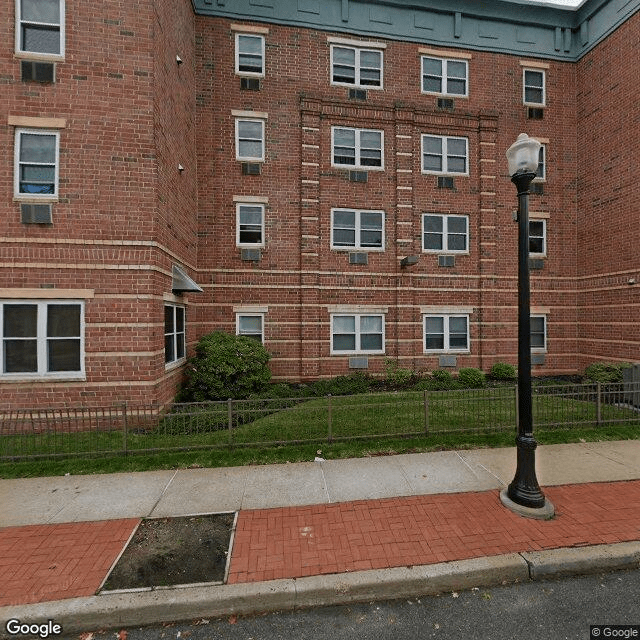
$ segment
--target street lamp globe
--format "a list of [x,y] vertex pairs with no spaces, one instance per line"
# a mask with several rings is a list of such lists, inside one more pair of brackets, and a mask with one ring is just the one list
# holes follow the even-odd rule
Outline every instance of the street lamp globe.
[[534,139],[529,137],[526,133],[521,133],[518,137],[516,141],[506,152],[508,164],[509,175],[513,177],[517,174],[528,173],[536,173],[539,161],[539,151],[541,147],[541,143]]

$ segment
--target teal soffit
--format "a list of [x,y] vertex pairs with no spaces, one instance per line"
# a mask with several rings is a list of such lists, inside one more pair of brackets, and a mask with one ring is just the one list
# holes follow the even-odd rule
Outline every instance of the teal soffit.
[[524,0],[297,0],[192,0],[196,14],[243,21],[262,22],[309,28],[355,35],[367,38],[385,38],[447,47],[496,52],[536,58],[576,61],[605,38],[640,8],[640,0],[586,0],[577,8]]

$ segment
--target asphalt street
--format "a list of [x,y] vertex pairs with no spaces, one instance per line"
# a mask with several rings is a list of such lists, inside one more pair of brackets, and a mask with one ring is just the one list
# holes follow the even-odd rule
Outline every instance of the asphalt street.
[[[324,607],[288,613],[273,613],[269,615],[219,619],[200,619],[188,624],[162,625],[153,627],[93,632],[91,636],[77,634],[65,636],[65,640],[113,640],[235,640],[496,640],[538,640],[543,639],[566,640],[586,640],[599,637],[590,633],[590,625],[605,625],[600,631],[600,637],[640,637],[640,609],[637,604],[640,591],[640,570],[536,582],[532,582],[496,588],[482,588],[408,600],[377,602],[367,604]],[[611,626],[607,636],[606,625],[636,625],[637,635],[632,632],[613,634]]]

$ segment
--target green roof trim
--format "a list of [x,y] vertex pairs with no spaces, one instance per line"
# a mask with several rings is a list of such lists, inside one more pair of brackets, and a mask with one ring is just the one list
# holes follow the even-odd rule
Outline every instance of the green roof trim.
[[531,2],[527,0],[495,0],[488,2],[473,0],[192,0],[195,12],[201,15],[309,28],[374,38],[400,40],[438,46],[468,49],[572,62],[579,59],[616,29],[640,8],[640,0],[587,0],[577,8]]

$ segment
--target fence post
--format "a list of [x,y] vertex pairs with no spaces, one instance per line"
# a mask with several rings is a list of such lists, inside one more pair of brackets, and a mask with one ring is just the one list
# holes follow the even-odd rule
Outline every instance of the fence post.
[[424,415],[425,431],[425,435],[428,436],[429,432],[429,392],[425,389],[423,393],[424,399]]
[[228,398],[227,405],[228,422],[229,438],[229,442],[231,445],[233,438],[232,434],[233,422],[233,402],[231,398]]
[[515,386],[515,406],[516,428],[516,432],[519,428],[519,387],[517,383]]
[[332,441],[332,398],[331,394],[327,394],[328,410],[328,442],[331,443]]
[[128,428],[127,405],[126,400],[123,404],[123,451],[125,456],[129,455],[128,454]]
[[600,427],[602,423],[601,406],[601,383],[599,380],[596,384],[596,425]]

